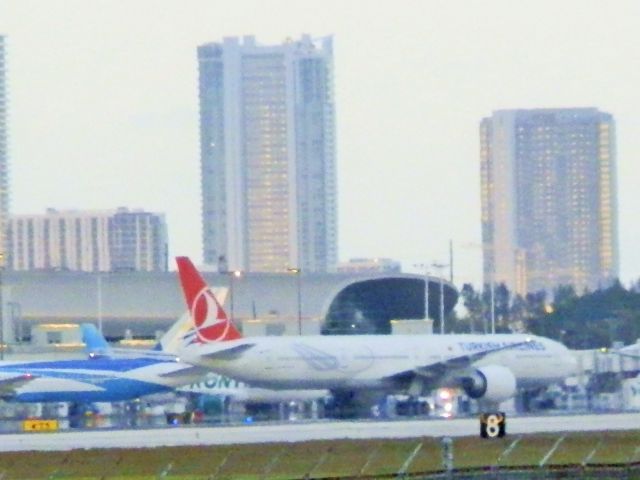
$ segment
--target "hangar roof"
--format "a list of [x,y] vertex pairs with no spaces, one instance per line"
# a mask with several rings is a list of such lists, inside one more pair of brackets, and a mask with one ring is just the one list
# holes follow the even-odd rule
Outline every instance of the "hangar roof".
[[[235,319],[268,318],[297,319],[299,295],[301,318],[323,319],[323,333],[342,333],[344,325],[359,319],[356,333],[388,333],[390,319],[403,318],[424,318],[424,276],[408,274],[316,274],[301,272],[299,278],[293,273],[246,273],[239,277],[215,273],[202,273],[211,286],[225,286],[230,289],[224,306],[229,314],[231,309]],[[2,273],[2,289],[7,320],[11,327],[20,322],[23,326],[41,322],[97,322],[101,317],[106,336],[122,337],[126,328],[138,336],[151,336],[159,329],[165,329],[186,311],[176,272],[116,272],[112,273],[60,272],[6,272]],[[429,285],[431,318],[438,318],[440,283],[438,278],[430,277]],[[457,291],[449,282],[443,282],[445,311],[451,310],[457,301]]]

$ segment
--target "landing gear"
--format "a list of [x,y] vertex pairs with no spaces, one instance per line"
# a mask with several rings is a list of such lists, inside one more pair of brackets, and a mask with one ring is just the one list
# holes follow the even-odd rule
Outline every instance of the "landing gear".
[[506,414],[503,412],[491,412],[487,413],[480,414],[480,436],[483,438],[500,438],[505,436],[506,432]]
[[394,418],[398,416],[420,417],[429,415],[432,407],[427,400],[422,398],[403,395],[384,395],[384,392],[366,391],[359,390],[355,391],[339,390],[332,392],[331,397],[324,405],[325,416],[329,418],[351,419],[356,418]]
[[349,419],[358,418],[369,418],[372,414],[372,406],[377,405],[380,399],[380,394],[376,392],[360,391],[337,390],[331,392],[331,398],[325,405],[325,415],[329,418]]
[[332,397],[327,404],[325,410],[327,417],[331,418],[348,419],[356,418],[360,412],[362,408],[355,393],[351,391],[336,391],[332,393]]
[[420,416],[428,416],[431,408],[429,403],[425,400],[422,400],[416,397],[409,397],[405,400],[401,400],[396,403],[396,414],[400,416],[409,416],[413,417]]

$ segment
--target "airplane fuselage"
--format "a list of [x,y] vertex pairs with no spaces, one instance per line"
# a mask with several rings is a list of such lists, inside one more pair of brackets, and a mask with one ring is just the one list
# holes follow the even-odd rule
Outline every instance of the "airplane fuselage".
[[218,373],[246,382],[253,386],[270,388],[323,389],[352,389],[385,388],[385,379],[403,372],[444,362],[450,359],[519,343],[523,345],[493,353],[474,363],[473,368],[488,365],[506,366],[515,376],[519,387],[531,387],[561,380],[575,373],[576,361],[565,346],[547,338],[516,334],[494,335],[470,335],[383,335],[279,337],[244,338],[223,343],[228,347],[246,344],[253,346],[230,358],[214,355],[207,359],[207,353],[220,348],[220,344],[194,344],[183,350],[181,354],[184,360],[210,368]]
[[129,400],[152,394],[171,391],[177,386],[194,381],[202,376],[202,372],[187,373],[193,370],[191,366],[177,362],[168,362],[149,359],[96,359],[92,360],[73,360],[30,362],[0,362],[0,380],[17,375],[29,375],[34,378],[16,389],[11,394],[6,396],[7,400],[21,402],[89,402]]

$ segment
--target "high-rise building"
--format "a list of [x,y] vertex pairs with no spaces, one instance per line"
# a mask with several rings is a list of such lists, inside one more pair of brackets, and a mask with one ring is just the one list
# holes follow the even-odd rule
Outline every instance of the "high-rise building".
[[8,230],[8,268],[12,270],[63,270],[97,272],[102,271],[166,271],[168,264],[168,251],[167,230],[164,215],[122,208],[116,210],[96,211],[57,211],[50,208],[44,215],[10,215]]
[[[0,253],[5,254],[6,246],[6,227],[9,210],[9,190],[8,167],[7,119],[7,98],[6,75],[5,37],[0,34]],[[4,262],[0,259],[0,265]]]
[[591,290],[609,285],[618,275],[615,126],[612,116],[593,108],[570,108],[565,109],[501,110],[480,122],[480,141],[483,256],[485,282],[504,282],[511,291],[522,294],[542,290],[550,292],[559,285],[573,285],[579,293],[586,288]]
[[337,225],[332,37],[314,40],[306,35],[299,40],[288,40],[281,45],[269,46],[258,45],[253,37],[225,38],[222,42],[205,44],[198,48],[202,193],[203,254],[205,263],[220,265],[220,270],[282,271],[289,267],[310,271],[332,271],[337,263]]

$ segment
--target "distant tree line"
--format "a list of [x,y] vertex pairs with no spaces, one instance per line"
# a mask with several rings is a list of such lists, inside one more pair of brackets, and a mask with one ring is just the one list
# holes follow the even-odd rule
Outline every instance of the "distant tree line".
[[[615,342],[626,344],[635,343],[640,336],[640,282],[627,289],[617,280],[612,286],[578,295],[573,287],[564,285],[557,288],[549,298],[545,292],[530,293],[525,296],[513,295],[503,283],[494,287],[494,305],[496,333],[519,332],[526,332],[559,340],[568,347],[574,349],[590,349],[610,346]],[[477,292],[471,284],[465,284],[460,292],[461,300],[466,310],[465,315],[459,316],[453,311],[447,319],[447,331],[460,333],[465,332],[489,332],[491,317],[491,289],[486,285],[482,292]]]

